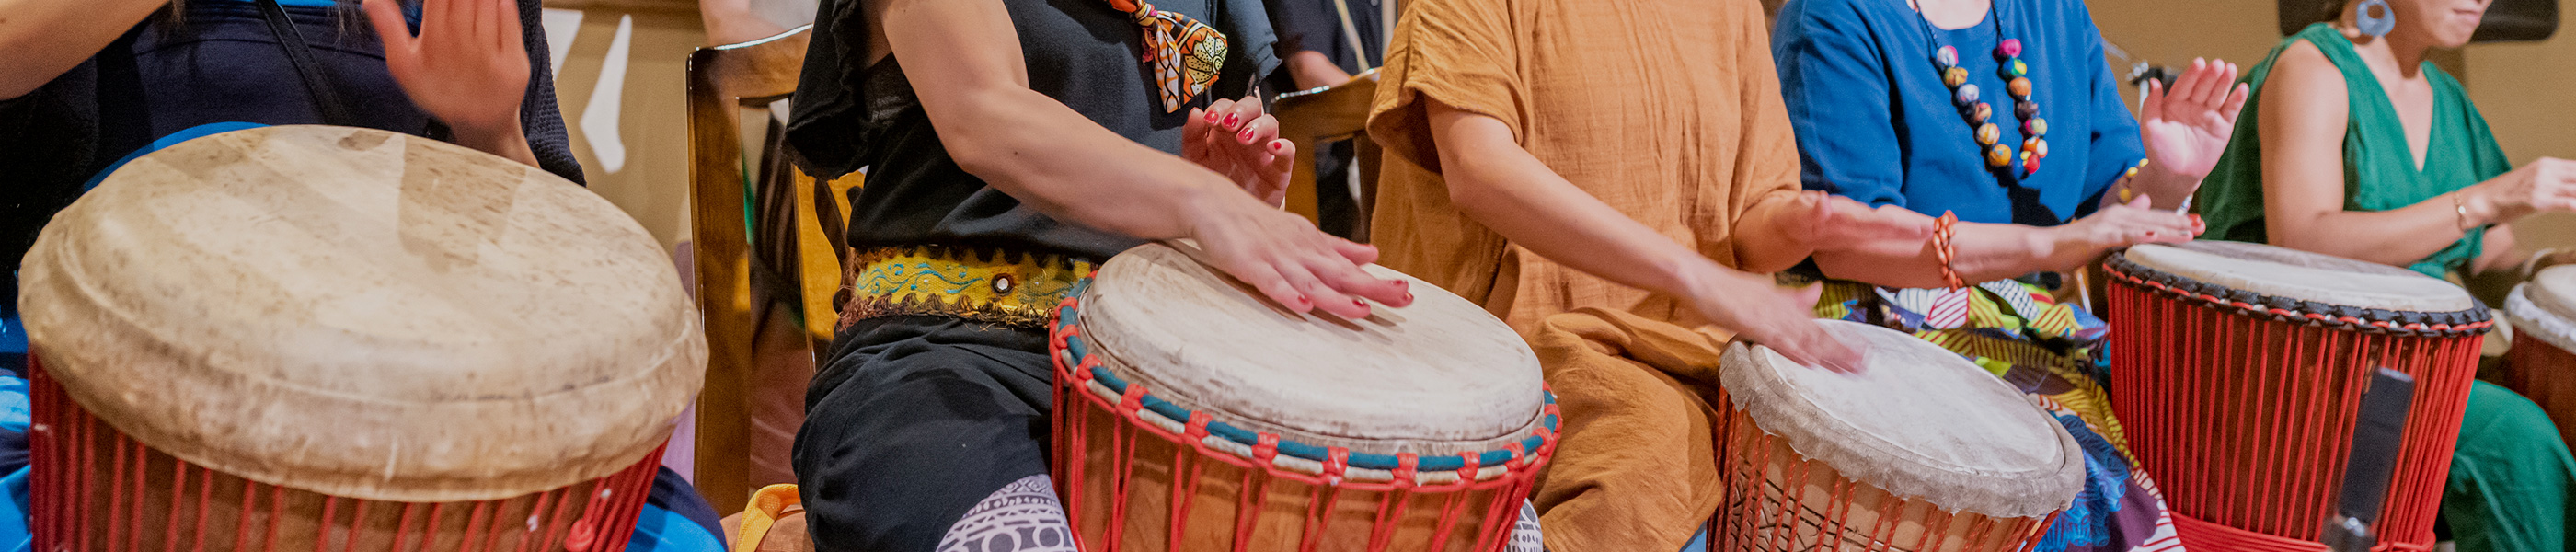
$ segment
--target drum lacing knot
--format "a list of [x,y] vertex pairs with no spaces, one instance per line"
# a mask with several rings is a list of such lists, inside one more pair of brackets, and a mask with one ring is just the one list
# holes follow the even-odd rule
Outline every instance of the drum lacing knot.
[[1262,433],[1256,435],[1256,440],[1253,450],[1253,456],[1262,466],[1276,466],[1275,461],[1278,451],[1279,438],[1276,434]]
[[1094,374],[1093,370],[1101,364],[1096,357],[1084,356],[1079,362],[1072,371],[1078,382],[1089,382],[1094,378]]
[[1411,489],[1417,485],[1417,467],[1419,459],[1416,454],[1408,452],[1397,453],[1398,463],[1396,468],[1392,470],[1393,484],[1397,489]]
[[1462,465],[1458,472],[1461,483],[1476,481],[1478,473],[1481,469],[1481,455],[1473,452],[1460,454]]
[[1142,400],[1146,393],[1145,385],[1138,381],[1129,381],[1120,401],[1120,411],[1130,418],[1138,416],[1142,409]]
[[1341,483],[1347,472],[1349,452],[1348,448],[1335,446],[1328,449],[1327,457],[1323,463],[1321,471],[1326,478],[1326,484],[1337,486]]
[[1505,443],[1504,448],[1509,451],[1512,459],[1506,460],[1505,465],[1526,465],[1527,461],[1527,452],[1520,441],[1515,440]]
[[1207,427],[1212,421],[1212,417],[1203,410],[1191,412],[1185,431],[1186,436],[1193,447],[1204,447],[1203,441],[1210,435]]

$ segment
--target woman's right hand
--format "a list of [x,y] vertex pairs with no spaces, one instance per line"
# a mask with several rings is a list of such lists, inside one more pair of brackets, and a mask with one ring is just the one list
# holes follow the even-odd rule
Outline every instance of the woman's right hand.
[[1346,318],[1364,318],[1371,312],[1364,298],[1400,308],[1413,302],[1407,281],[1376,278],[1360,268],[1377,259],[1376,248],[1348,241],[1322,232],[1302,217],[1262,204],[1250,195],[1231,189],[1211,186],[1202,189],[1187,212],[1189,237],[1195,239],[1211,265],[1248,284],[1279,304],[1299,313],[1317,309]]
[[2206,228],[2198,215],[2188,215],[2150,208],[2153,199],[2142,194],[2127,203],[2110,205],[2090,216],[2051,229],[2048,235],[2054,240],[2051,270],[2069,270],[2085,265],[2116,249],[2146,243],[2178,243],[2190,241]]
[[1768,277],[1730,269],[1705,261],[1689,284],[1687,301],[1713,325],[1735,331],[1742,339],[1767,346],[1792,361],[1837,372],[1859,374],[1866,369],[1862,353],[1845,345],[1814,320],[1814,306],[1821,292],[1821,285],[1792,290],[1781,288]]
[[2576,162],[2557,158],[2543,158],[2467,190],[2461,206],[2467,209],[2471,227],[2501,224],[2535,213],[2576,211]]

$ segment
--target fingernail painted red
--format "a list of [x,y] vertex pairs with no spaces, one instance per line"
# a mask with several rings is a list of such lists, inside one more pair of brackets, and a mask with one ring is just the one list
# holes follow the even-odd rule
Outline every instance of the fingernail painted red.
[[1247,128],[1238,133],[1239,140],[1244,141],[1248,143],[1254,135],[1253,131],[1251,129]]
[[1220,119],[1217,113],[1213,112],[1206,112],[1204,116],[1204,120],[1209,123],[1217,123]]
[[1235,114],[1227,114],[1224,119],[1224,125],[1231,129],[1239,123],[1239,116]]

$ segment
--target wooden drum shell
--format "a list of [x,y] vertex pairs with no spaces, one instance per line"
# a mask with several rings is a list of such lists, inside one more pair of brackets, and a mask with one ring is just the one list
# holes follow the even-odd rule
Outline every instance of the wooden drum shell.
[[1787,441],[1765,431],[1743,410],[1723,406],[1718,434],[1726,497],[1709,532],[1710,550],[1784,551],[2017,552],[2035,544],[2056,515],[2038,518],[1993,517],[1967,512],[1954,512],[1925,501],[1904,498],[1845,476],[1828,464],[1801,456]]
[[2340,327],[2295,313],[2257,313],[2242,305],[2223,305],[2204,297],[2189,297],[2114,269],[2109,300],[2112,405],[2143,468],[2157,475],[2180,536],[2193,548],[2224,550],[2327,550],[2316,541],[2335,504],[2348,459],[2360,398],[2374,367],[2384,366],[2414,377],[2416,386],[2388,498],[2374,527],[2381,539],[2375,550],[2430,550],[2434,540],[2432,529],[2479,354],[2480,338],[2476,333],[2418,333]]
[[2576,372],[2576,355],[2547,342],[2528,335],[2517,335],[2507,354],[2508,369],[2502,385],[2536,403],[2547,413],[2563,440],[2576,438]]
[[45,372],[39,359],[32,368],[30,386],[34,423],[30,434],[32,475],[30,483],[35,549],[72,551],[143,550],[454,550],[604,552],[624,550],[654,480],[661,452],[658,448],[631,467],[598,479],[518,497],[474,502],[410,503],[339,497],[252,481],[185,462],[140,443],[80,408]]

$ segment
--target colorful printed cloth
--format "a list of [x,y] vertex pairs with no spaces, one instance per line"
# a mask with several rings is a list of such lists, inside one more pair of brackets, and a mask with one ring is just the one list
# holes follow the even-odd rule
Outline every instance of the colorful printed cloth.
[[[1905,331],[1964,356],[2031,396],[2078,440],[2087,457],[2086,487],[2032,550],[2043,552],[2182,551],[2159,489],[2136,465],[2102,387],[2107,360],[2100,345],[2107,329],[2102,321],[2074,305],[2060,304],[2040,288],[2010,280],[1997,280],[1958,290],[1878,288],[1857,282],[1829,281],[1817,309],[1819,317],[1867,323]],[[1924,314],[1961,312],[1965,315],[1931,316]]]

